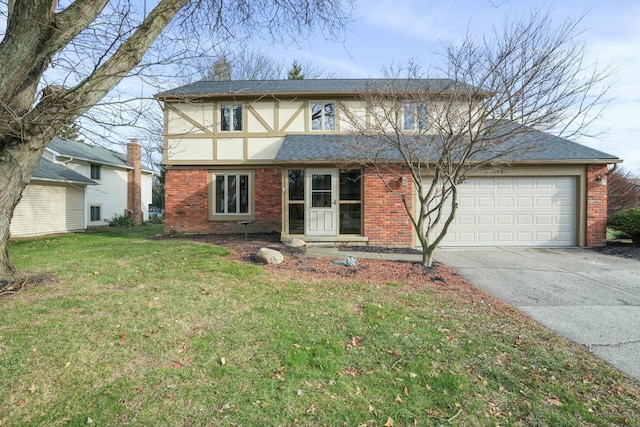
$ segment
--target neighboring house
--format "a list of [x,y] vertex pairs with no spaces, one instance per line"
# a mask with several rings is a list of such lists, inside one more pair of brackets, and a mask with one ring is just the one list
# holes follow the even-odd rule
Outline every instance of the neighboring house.
[[[157,94],[156,98],[164,103],[165,136],[164,163],[167,168],[165,184],[165,223],[167,233],[222,233],[243,232],[246,226],[250,232],[279,232],[283,240],[298,237],[307,241],[344,242],[382,246],[416,247],[418,239],[398,197],[392,194],[370,168],[360,168],[339,140],[350,132],[343,109],[364,110],[364,105],[357,95],[371,86],[371,80],[350,79],[312,80],[199,82]],[[511,158],[510,164],[497,171],[478,173],[465,181],[459,188],[459,209],[442,246],[592,246],[604,244],[606,223],[607,165],[621,161],[616,157],[548,134],[536,133],[536,149]],[[423,80],[436,94],[446,80]],[[411,186],[411,177],[407,173],[396,185]]]
[[127,154],[117,153],[102,147],[93,146],[77,141],[55,138],[47,147],[15,210],[10,229],[12,237],[24,237],[84,230],[88,227],[105,225],[115,215],[130,215],[139,222],[148,220],[148,209],[152,196],[152,171],[140,163],[140,144],[130,142],[127,146]]

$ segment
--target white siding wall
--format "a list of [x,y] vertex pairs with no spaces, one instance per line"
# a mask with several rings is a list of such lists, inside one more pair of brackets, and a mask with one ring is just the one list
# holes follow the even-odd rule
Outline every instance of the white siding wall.
[[[118,169],[101,164],[101,171],[100,180],[94,180],[100,185],[91,185],[87,187],[86,200],[85,206],[88,226],[101,226],[107,224],[106,220],[113,218],[114,215],[123,215],[127,206],[127,170],[123,169]],[[85,163],[70,162],[65,165],[75,171],[89,178],[90,178],[90,165]],[[100,206],[102,219],[99,221],[90,221],[90,206]]]
[[141,200],[143,216],[143,220],[146,221],[149,219],[149,206],[152,202],[152,188],[153,182],[152,175],[143,173],[141,179]]
[[24,190],[22,199],[16,207],[10,228],[11,237],[24,237],[85,230],[84,203],[85,187],[81,186],[56,183],[46,183],[33,180]]

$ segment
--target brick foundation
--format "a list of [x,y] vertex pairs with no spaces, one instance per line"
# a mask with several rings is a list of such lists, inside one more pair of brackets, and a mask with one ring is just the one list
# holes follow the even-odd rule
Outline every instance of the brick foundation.
[[[381,246],[412,247],[413,227],[400,197],[388,190],[384,183],[374,170],[364,168],[364,198],[363,203],[364,235],[368,237],[370,246]],[[385,178],[392,189],[405,194],[409,205],[412,206],[413,183],[409,172],[400,172],[386,175]],[[406,178],[406,185],[403,185],[402,177]]]
[[[193,233],[197,234],[212,233],[245,233],[245,227],[236,220],[209,220],[209,169],[175,169],[171,168],[166,171],[165,186],[165,232],[170,233]],[[254,177],[254,220],[248,227],[249,233],[266,232],[281,232],[281,169],[256,169]]]
[[586,241],[585,243],[587,247],[606,245],[607,200],[607,165],[592,165],[587,167],[586,180]]

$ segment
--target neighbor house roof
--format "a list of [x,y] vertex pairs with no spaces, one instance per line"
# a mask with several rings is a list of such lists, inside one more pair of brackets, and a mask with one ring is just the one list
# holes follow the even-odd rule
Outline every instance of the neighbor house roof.
[[32,175],[32,179],[48,181],[59,181],[78,184],[91,185],[96,185],[97,183],[90,179],[62,165],[54,163],[48,160],[41,158]]
[[[175,98],[199,98],[233,96],[261,96],[273,94],[284,95],[288,94],[295,95],[309,93],[314,93],[326,95],[350,95],[359,93],[388,90],[393,87],[396,91],[425,91],[442,93],[448,91],[473,91],[478,90],[469,85],[449,79],[305,79],[301,80],[241,80],[219,81],[200,81],[156,94],[155,97],[160,99]],[[480,90],[478,94],[484,94]]]
[[[324,134],[292,134],[286,136],[275,158],[276,162],[286,163],[293,162],[352,161],[361,161],[376,155],[378,160],[389,161],[398,161],[402,159],[398,151],[390,148],[380,151],[380,136],[371,135],[367,136]],[[512,152],[498,160],[513,162],[563,162],[616,163],[621,160],[617,157],[547,133],[530,130],[525,133],[521,133],[508,140],[501,142],[493,151],[489,150],[470,159],[480,161],[493,157],[498,150],[508,150]],[[425,136],[425,154],[420,157],[433,159],[437,156],[434,147],[438,145],[438,138]],[[369,157],[359,149],[354,149],[356,145],[362,147],[369,152]]]
[[[83,142],[55,137],[47,146],[48,149],[58,155],[98,164],[110,165],[128,169],[132,169],[132,166],[128,164],[126,154],[115,152],[106,148],[87,144]],[[146,165],[142,165],[143,170],[147,172],[152,172],[151,168]]]

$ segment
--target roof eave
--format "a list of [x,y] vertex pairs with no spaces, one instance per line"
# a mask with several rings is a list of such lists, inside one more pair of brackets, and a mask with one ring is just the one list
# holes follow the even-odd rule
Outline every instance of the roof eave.
[[96,182],[92,181],[91,182],[76,180],[68,179],[64,179],[44,178],[40,177],[32,176],[30,180],[30,182],[35,181],[48,182],[61,183],[77,185],[85,185],[83,186],[92,185],[98,185]]

